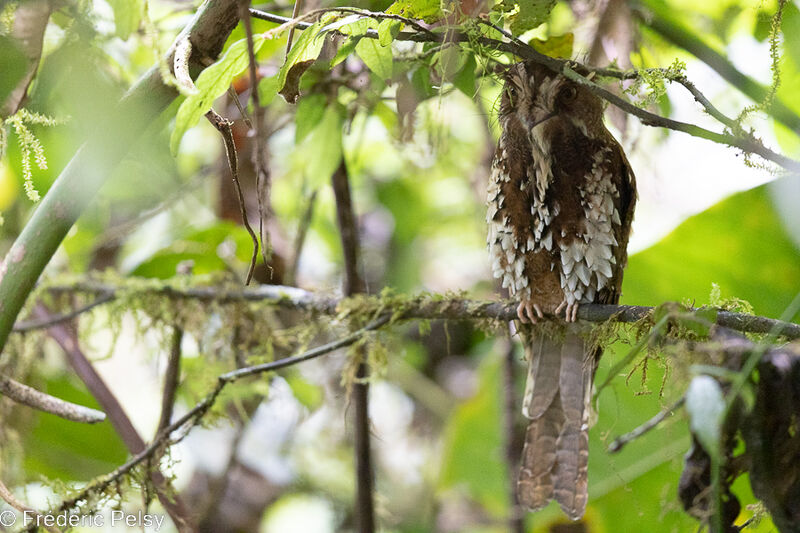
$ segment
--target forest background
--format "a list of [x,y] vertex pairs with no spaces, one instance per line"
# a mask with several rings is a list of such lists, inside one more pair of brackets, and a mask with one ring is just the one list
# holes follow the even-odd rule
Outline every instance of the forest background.
[[[782,347],[798,330],[748,326],[737,312],[796,322],[800,271],[800,12],[795,2],[649,0],[476,2],[366,1],[344,4],[313,0],[249,6],[245,1],[29,1],[0,3],[0,100],[3,104],[0,138],[0,254],[6,257],[0,278],[3,394],[0,403],[0,491],[5,507],[86,513],[117,508],[167,513],[176,531],[281,531],[688,531],[704,523],[717,530],[789,531],[798,524],[797,419],[782,420],[776,407],[770,468],[760,470],[751,429],[766,409],[761,393],[768,384],[787,410],[799,404],[797,346]],[[500,306],[485,251],[484,191],[498,131],[499,69],[517,58],[566,58],[599,69],[588,81],[629,107],[608,106],[607,123],[625,148],[638,179],[639,197],[621,304],[658,307],[655,312],[637,309],[597,330],[608,347],[597,375],[597,423],[590,432],[589,508],[582,524],[568,524],[555,506],[530,516],[515,510],[510,493],[520,446],[523,361],[505,325],[513,306]],[[107,419],[94,425],[64,419],[98,416],[67,405],[29,407],[12,400],[18,382],[57,398],[104,411]],[[708,490],[684,508],[686,462],[711,476],[695,480]],[[734,342],[710,323],[726,321],[717,311],[689,311],[704,304],[727,311],[726,325],[747,335]],[[791,380],[767,382],[769,364],[788,354]],[[621,445],[616,439],[664,412],[658,427]],[[321,357],[278,370],[264,364],[309,351]],[[742,510],[728,517],[733,492]],[[724,502],[717,514],[708,499]]]

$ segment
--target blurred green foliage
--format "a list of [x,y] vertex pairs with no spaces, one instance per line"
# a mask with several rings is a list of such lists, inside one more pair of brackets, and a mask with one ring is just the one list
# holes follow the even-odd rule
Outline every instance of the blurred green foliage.
[[[325,48],[322,23],[296,36],[287,58],[285,37],[256,40],[262,77],[257,89],[266,108],[272,208],[268,225],[275,249],[274,282],[294,256],[293,241],[305,221],[308,225],[306,245],[299,257],[297,283],[310,289],[332,290],[341,284],[341,250],[329,178],[343,160],[348,168],[362,236],[364,276],[372,293],[386,286],[400,292],[464,290],[473,297],[495,297],[485,258],[483,192],[497,129],[498,85],[485,56],[496,55],[468,41],[455,48],[393,42],[401,28],[396,21],[352,22],[340,28],[348,36],[327,62],[311,63]],[[247,108],[247,57],[242,27],[232,33],[224,57],[195,80],[198,90],[173,105],[132,152],[67,238],[49,274],[108,268],[133,276],[170,280],[187,263],[195,275],[227,273],[242,279],[252,252],[250,238],[239,222],[238,206],[224,203],[232,185],[218,134],[201,117],[211,107],[234,120],[248,210],[257,212],[247,132],[227,92],[232,83]],[[462,325],[434,326],[423,336],[398,329],[390,357],[405,357],[404,394],[414,402],[414,414],[403,438],[424,450],[418,485],[404,485],[385,463],[378,468],[378,499],[388,531],[430,531],[451,502],[464,499],[478,517],[459,531],[505,531],[502,521],[508,510],[508,475],[503,454],[500,363],[504,344]],[[714,283],[723,296],[750,301],[756,314],[779,317],[800,286],[800,256],[763,186],[730,197],[688,219],[654,246],[630,257],[623,288],[623,303],[649,305],[672,301],[706,304]],[[35,111],[68,121],[55,127],[32,127],[47,153],[49,169],[34,172],[34,184],[43,195],[99,116],[107,113],[133,80],[149,68],[192,13],[183,4],[112,1],[110,14],[67,7],[55,15],[61,31],[49,42],[26,106]],[[673,354],[649,354],[629,376],[616,376],[597,399],[598,421],[590,435],[588,531],[687,531],[697,523],[683,513],[676,497],[677,484],[690,440],[683,412],[613,456],[604,450],[613,438],[634,428],[677,399],[688,385],[688,364]],[[37,413],[11,418],[24,454],[11,481],[32,482],[40,477],[83,482],[122,463],[127,453],[107,422],[88,428]],[[724,53],[735,40],[768,41],[776,2],[647,0],[633,6],[673,18],[714,49]],[[319,497],[339,525],[349,506],[353,465],[346,439],[329,427],[322,441],[293,453],[298,473],[271,514],[292,502]],[[499,2],[491,16],[547,54],[571,56],[588,45],[576,42],[578,19],[567,2]],[[10,134],[6,159],[0,163],[0,204],[5,222],[0,229],[0,249],[7,250],[33,208],[22,194],[21,151]],[[800,113],[800,11],[790,1],[782,16],[780,100]],[[298,372],[287,375],[288,385],[309,419],[340,400],[342,393],[323,378]],[[663,67],[692,57],[644,25],[630,59],[636,67]],[[208,335],[186,362],[187,373],[229,368],[232,338]],[[63,366],[42,358],[44,370],[34,372],[50,394],[88,405],[94,402]],[[452,7],[439,2],[397,0],[387,11],[437,22]],[[18,52],[0,35],[0,101],[21,75]],[[619,341],[608,347],[596,377],[599,383],[629,351],[631,335],[622,330]],[[564,520],[555,505],[527,519],[528,531],[543,531]],[[245,402],[268,396],[266,382],[238,396],[231,411],[246,421]],[[798,156],[800,141],[788,128],[775,125],[777,138],[788,155]],[[744,503],[754,503],[745,476],[733,487]],[[217,334],[219,310],[195,318]],[[456,408],[427,408],[422,398],[447,398]],[[326,412],[339,433],[344,433],[344,414]],[[311,192],[318,191],[311,219],[302,221]],[[312,342],[305,338],[295,344],[264,349],[269,355]],[[182,383],[186,403],[204,393]],[[365,9],[386,9],[388,2],[358,2]],[[277,25],[254,20],[255,31],[261,34]],[[362,38],[369,26],[379,30],[380,40]],[[671,109],[667,95],[659,95],[662,113]],[[376,438],[377,450],[389,449],[391,442]],[[454,374],[474,384],[449,383]],[[768,519],[752,531],[771,531]],[[739,524],[753,514],[745,509]]]

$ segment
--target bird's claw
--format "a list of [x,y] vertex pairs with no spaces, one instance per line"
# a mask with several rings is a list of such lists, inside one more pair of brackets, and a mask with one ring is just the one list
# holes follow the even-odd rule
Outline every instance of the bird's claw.
[[575,302],[573,303],[569,303],[565,300],[560,303],[560,304],[555,310],[555,314],[559,314],[562,310],[566,308],[565,313],[565,322],[576,322],[579,303]]
[[539,318],[544,318],[544,315],[539,305],[528,300],[522,300],[517,309],[517,315],[522,323],[529,323],[536,324]]

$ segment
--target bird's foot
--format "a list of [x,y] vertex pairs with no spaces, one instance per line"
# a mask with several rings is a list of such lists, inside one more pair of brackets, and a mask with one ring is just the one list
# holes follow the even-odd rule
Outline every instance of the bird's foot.
[[536,324],[539,318],[544,318],[544,316],[540,306],[530,300],[522,299],[517,309],[517,315],[522,323],[529,323]]
[[565,309],[565,322],[576,322],[577,318],[577,314],[579,306],[578,302],[569,303],[564,299],[560,304],[555,310],[555,314],[559,314],[563,310]]

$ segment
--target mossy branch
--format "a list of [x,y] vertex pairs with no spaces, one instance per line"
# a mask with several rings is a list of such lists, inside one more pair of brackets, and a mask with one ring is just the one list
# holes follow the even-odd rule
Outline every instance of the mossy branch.
[[776,120],[795,132],[800,134],[800,116],[782,102],[770,96],[771,90],[738,70],[725,56],[715,50],[692,32],[656,8],[656,4],[652,2],[647,2],[647,7],[640,6],[633,9],[633,14],[646,26],[674,45],[687,51],[711,68],[730,84],[757,103],[768,101],[764,110]]
[[[136,83],[118,105],[116,111],[99,124],[61,173],[13,245],[0,266],[0,350],[4,346],[18,314],[40,275],[71,227],[117,166],[160,114],[178,95],[176,89],[162,79],[159,67],[155,66]],[[238,21],[235,0],[210,0],[201,6],[195,16],[175,42],[180,42],[188,36],[193,45],[192,66],[198,70],[203,68],[201,59],[217,56]],[[167,64],[172,65],[173,46],[165,60]]]
[[[751,153],[791,171],[800,172],[800,161],[787,157],[768,148],[750,132],[742,131],[740,127],[732,128],[733,121],[719,112],[698,89],[687,80],[677,79],[671,80],[682,84],[712,117],[720,121],[726,130],[722,132],[716,132],[694,124],[682,122],[658,115],[635,105],[601,87],[577,71],[625,79],[638,76],[637,71],[623,71],[607,68],[594,68],[572,61],[554,58],[543,54],[495,26],[490,25],[510,40],[504,41],[485,36],[476,37],[461,31],[448,28],[447,32],[415,31],[400,32],[395,39],[399,41],[424,42],[473,43],[489,49],[512,54],[522,59],[536,62],[564,75],[585,86],[594,94],[625,112],[638,118],[644,125],[669,129],[736,148],[746,153]],[[311,27],[309,23],[251,9],[250,13],[253,17],[299,29]],[[387,14],[364,12],[364,16],[378,19],[387,17]],[[368,38],[378,38],[377,31],[369,30],[364,36]],[[787,111],[776,102],[770,109],[774,112],[780,110]],[[782,122],[792,118],[793,113],[781,113]],[[343,11],[337,7],[322,11]],[[403,19],[408,24],[412,23],[411,19]],[[733,129],[733,134],[726,131]]]
[[[265,285],[253,288],[194,287],[178,286],[133,279],[114,283],[82,278],[71,283],[48,285],[46,290],[56,293],[87,293],[105,296],[112,300],[118,294],[158,295],[170,299],[225,303],[242,302],[262,302],[282,308],[337,316],[342,309],[350,309],[349,299],[330,294],[310,292],[296,287]],[[393,320],[428,319],[467,320],[491,320],[506,321],[515,320],[518,302],[482,300],[436,294],[425,294],[414,296],[395,295],[385,296],[357,296],[358,307],[365,316],[388,314]],[[739,332],[763,334],[774,332],[789,339],[800,339],[800,325],[755,315],[721,310],[716,315],[716,324]],[[581,304],[577,318],[591,322],[604,322],[610,320],[626,323],[638,322],[652,313],[654,307],[629,305]]]
[[39,391],[0,374],[0,395],[3,395],[16,402],[33,408],[37,410],[49,413],[71,421],[92,424],[104,421],[106,416],[103,412],[63,400]]

